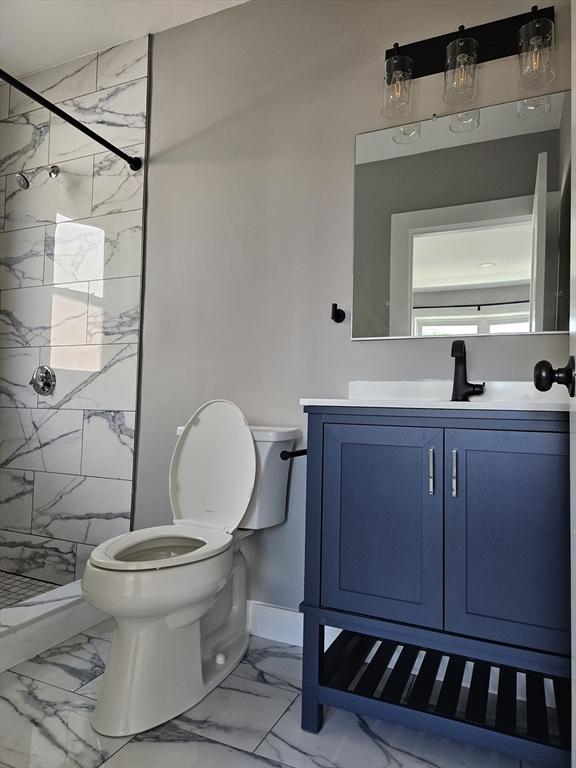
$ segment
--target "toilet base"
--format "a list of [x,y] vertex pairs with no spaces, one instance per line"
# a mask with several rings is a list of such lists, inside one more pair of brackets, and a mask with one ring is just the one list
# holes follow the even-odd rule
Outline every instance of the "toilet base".
[[246,618],[246,562],[241,552],[235,551],[231,576],[224,588],[216,596],[166,616],[142,619],[116,617],[117,625],[93,719],[93,728],[104,736],[124,736],[133,735],[157,726],[188,710],[202,699],[231,673],[244,656],[249,641]]

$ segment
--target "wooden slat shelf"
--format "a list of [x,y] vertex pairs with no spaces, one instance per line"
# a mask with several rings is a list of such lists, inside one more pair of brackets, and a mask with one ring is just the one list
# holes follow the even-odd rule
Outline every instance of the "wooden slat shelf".
[[566,751],[570,750],[570,683],[569,679],[432,650],[414,645],[397,643],[344,629],[322,656],[320,683],[322,687],[382,702],[444,718]]

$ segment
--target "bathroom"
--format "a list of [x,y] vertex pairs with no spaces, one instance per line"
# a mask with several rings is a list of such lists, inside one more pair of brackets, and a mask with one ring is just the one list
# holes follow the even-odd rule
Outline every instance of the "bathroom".
[[[330,702],[318,733],[301,726],[303,615],[299,607],[305,597],[305,543],[309,545],[312,439],[310,409],[346,407],[349,382],[407,382],[401,393],[417,402],[419,381],[453,382],[452,341],[465,337],[468,381],[487,384],[486,391],[463,409],[491,402],[491,382],[514,382],[502,401],[549,402],[547,434],[566,432],[568,390],[560,385],[540,394],[532,384],[535,363],[548,359],[556,370],[567,365],[571,343],[566,324],[556,331],[472,336],[468,330],[437,338],[407,338],[363,325],[362,286],[371,281],[359,269],[356,221],[361,164],[354,167],[358,137],[421,121],[422,134],[459,110],[444,101],[444,46],[439,51],[442,70],[412,80],[411,111],[407,120],[382,116],[386,50],[467,29],[531,12],[522,1],[432,0],[150,0],[146,3],[38,0],[0,0],[0,67],[129,155],[143,158],[143,168],[133,172],[124,160],[7,83],[0,84],[0,496],[0,575],[8,579],[9,602],[0,617],[0,661],[6,688],[0,700],[0,763],[41,768],[60,766],[267,766],[500,766],[561,765],[567,749],[539,752],[528,739],[486,739],[485,729],[435,731],[429,715],[408,722]],[[299,429],[293,448],[310,451],[287,461],[286,520],[241,542],[249,573],[245,618],[251,638],[247,654],[223,681],[196,704],[137,734],[103,735],[92,727],[94,706],[112,642],[115,625],[83,597],[80,580],[91,552],[117,535],[175,522],[168,481],[177,433],[206,402],[227,400],[239,406],[248,424]],[[477,65],[474,109],[486,110],[525,99],[515,52]],[[572,2],[554,1],[555,76],[546,93],[570,95]],[[38,395],[28,383],[36,367],[45,364],[56,371],[55,393]],[[503,189],[494,199],[534,195],[534,171],[530,191]],[[347,626],[327,624],[326,643]],[[440,203],[399,207],[393,213],[451,204]],[[22,191],[15,174],[30,174],[30,187]],[[324,400],[324,405],[301,405],[301,399]]]

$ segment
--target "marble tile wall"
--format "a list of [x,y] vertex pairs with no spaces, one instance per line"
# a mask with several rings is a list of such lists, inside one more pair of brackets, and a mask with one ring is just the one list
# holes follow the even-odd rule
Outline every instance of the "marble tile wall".
[[[20,573],[61,585],[79,577],[93,546],[130,528],[139,340],[144,174],[131,172],[127,164],[12,87],[0,83],[0,571]],[[128,153],[144,157],[147,107],[148,39],[142,38],[21,78],[26,83]],[[35,368],[44,363],[56,370],[57,386],[52,396],[38,396],[28,383]],[[42,172],[25,191],[17,185],[16,173],[57,163],[61,172],[55,180]]]

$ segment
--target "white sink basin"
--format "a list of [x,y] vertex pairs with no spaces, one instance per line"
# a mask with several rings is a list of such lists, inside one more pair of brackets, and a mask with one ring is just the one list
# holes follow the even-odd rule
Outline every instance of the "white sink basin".
[[508,410],[568,411],[570,400],[567,389],[562,386],[555,385],[547,392],[538,392],[531,381],[487,381],[483,395],[471,397],[468,402],[451,402],[452,380],[422,380],[420,381],[349,381],[348,398],[330,399],[317,398],[300,400],[300,405],[320,405],[358,407],[438,408],[452,409]]

